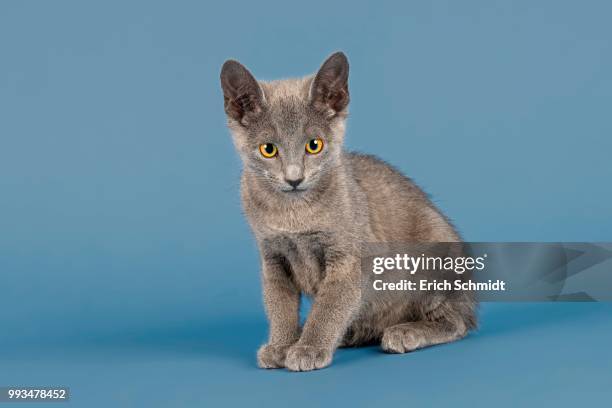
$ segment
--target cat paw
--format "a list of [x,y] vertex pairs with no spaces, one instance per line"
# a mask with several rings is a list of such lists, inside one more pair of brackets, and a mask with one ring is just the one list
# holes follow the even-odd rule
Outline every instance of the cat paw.
[[285,360],[288,349],[292,346],[288,345],[281,345],[265,344],[259,348],[257,355],[258,367],[268,369],[279,368],[283,368],[285,365]]
[[383,336],[381,343],[381,346],[384,351],[390,353],[404,353],[416,350],[419,346],[419,340],[412,330],[410,328],[400,327],[390,327],[385,330]]
[[332,351],[324,348],[306,345],[294,345],[288,350],[285,362],[285,367],[292,371],[307,371],[324,368],[330,364],[332,360]]

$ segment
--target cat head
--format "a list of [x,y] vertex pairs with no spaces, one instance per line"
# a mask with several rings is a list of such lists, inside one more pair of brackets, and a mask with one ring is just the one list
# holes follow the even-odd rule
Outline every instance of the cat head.
[[257,181],[270,192],[282,194],[292,197],[299,197],[324,187],[327,177],[340,161],[349,99],[348,82],[349,67],[347,57],[338,51],[327,58],[315,75],[299,79],[292,79],[267,82],[258,82],[242,64],[233,60],[225,61],[221,71],[221,80],[228,123],[236,147],[246,169],[256,176]]

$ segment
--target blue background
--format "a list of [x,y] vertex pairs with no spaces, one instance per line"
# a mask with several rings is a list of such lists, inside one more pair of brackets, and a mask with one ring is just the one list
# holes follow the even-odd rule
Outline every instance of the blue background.
[[385,406],[389,404],[499,406],[597,403],[612,398],[612,304],[487,304],[482,307],[482,329],[464,341],[400,356],[383,355],[376,347],[340,351],[330,369],[305,374],[257,370],[254,352],[265,338],[266,325],[261,304],[256,247],[240,211],[238,188],[240,165],[225,124],[218,74],[224,59],[239,58],[261,80],[312,73],[331,51],[344,50],[351,61],[351,109],[347,147],[379,155],[415,179],[456,223],[466,239],[477,241],[612,241],[611,189],[612,6],[607,1],[482,1],[414,2],[216,2],[1,2],[0,7],[0,385],[60,385],[72,387],[74,406],[213,406],[239,403],[274,406],[332,403]]

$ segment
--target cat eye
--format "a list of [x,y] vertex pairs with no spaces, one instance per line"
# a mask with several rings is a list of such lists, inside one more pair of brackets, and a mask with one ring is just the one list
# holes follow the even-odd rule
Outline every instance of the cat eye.
[[312,154],[316,154],[320,153],[323,148],[324,143],[322,139],[318,138],[310,140],[307,144],[306,142],[306,149],[307,153]]
[[275,157],[278,153],[278,149],[277,148],[274,144],[270,143],[264,143],[259,146],[259,150],[262,155],[266,158],[271,158]]

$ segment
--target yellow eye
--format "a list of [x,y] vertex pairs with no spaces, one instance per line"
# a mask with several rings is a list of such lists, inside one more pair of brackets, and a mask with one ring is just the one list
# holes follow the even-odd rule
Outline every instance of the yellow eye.
[[317,154],[321,152],[324,144],[322,139],[318,138],[317,139],[313,139],[309,141],[306,145],[306,151],[310,154]]
[[271,158],[275,157],[278,153],[278,149],[277,148],[274,144],[270,143],[264,143],[266,144],[261,144],[259,147],[260,152],[263,156],[267,158]]

